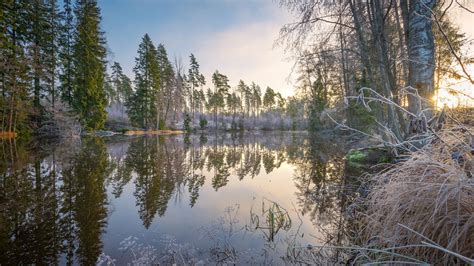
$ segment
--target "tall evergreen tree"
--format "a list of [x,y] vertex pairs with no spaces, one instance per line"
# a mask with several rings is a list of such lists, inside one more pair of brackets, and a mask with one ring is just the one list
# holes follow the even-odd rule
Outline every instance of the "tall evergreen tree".
[[61,98],[68,104],[72,105],[74,83],[73,82],[74,75],[73,62],[73,54],[74,34],[75,30],[74,17],[71,0],[64,0],[62,16],[61,17],[62,21],[61,25],[59,43],[60,47],[59,52],[60,70],[59,77],[61,94]]
[[46,85],[50,100],[53,108],[55,107],[56,98],[57,94],[56,82],[58,74],[58,66],[59,52],[58,54],[59,47],[61,19],[61,14],[59,10],[58,5],[56,0],[46,0],[47,19],[46,42],[46,62],[45,62],[47,74],[47,85]]
[[40,108],[40,99],[44,97],[45,91],[44,85],[47,74],[45,62],[46,58],[47,34],[46,34],[48,25],[47,16],[48,11],[44,0],[34,0],[29,2],[28,8],[24,10],[28,15],[28,20],[30,24],[27,37],[28,45],[28,54],[30,58],[31,66],[31,74],[33,83],[31,87],[33,96],[34,96],[33,101],[35,107]]
[[131,82],[129,78],[124,74],[121,66],[118,62],[114,62],[114,63],[111,67],[111,82],[114,92],[115,96],[114,101],[122,104],[126,102],[127,99],[131,96],[132,92]]
[[75,39],[73,47],[74,79],[72,106],[79,116],[84,125],[88,129],[97,129],[102,127],[106,118],[106,113],[105,109],[107,102],[104,87],[106,64],[105,59],[106,55],[105,40],[103,33],[100,28],[101,17],[99,8],[96,0],[79,0],[76,5],[74,11],[77,21]]
[[133,124],[147,129],[156,127],[157,109],[157,97],[160,87],[159,67],[157,54],[157,50],[148,34],[144,35],[138,49],[138,56],[135,60],[136,64],[134,68],[135,78],[135,91],[127,103],[127,112]]
[[[256,86],[252,86],[253,91],[252,92],[253,103],[254,109],[254,126],[256,122],[256,120],[257,116],[258,117],[260,109],[262,104],[261,93],[261,89],[259,85],[254,85]],[[253,82],[252,84],[254,84]]]
[[193,121],[194,119],[195,107],[194,103],[195,97],[196,88],[200,87],[205,85],[205,80],[204,76],[200,73],[199,66],[199,64],[193,54],[191,54],[190,57],[190,68],[188,72],[188,80],[191,86],[190,90],[191,89],[189,97],[190,97],[190,103],[192,115]]
[[217,110],[220,108],[222,116],[222,122],[223,120],[223,116],[225,105],[225,101],[229,92],[230,88],[228,77],[225,75],[220,73],[216,70],[212,76],[212,80],[214,84],[215,89],[213,102],[215,110],[215,120],[217,126]]
[[267,111],[272,111],[273,108],[276,102],[275,99],[276,94],[275,93],[270,87],[267,87],[263,99],[263,104]]
[[171,105],[173,101],[174,91],[174,79],[175,75],[173,67],[168,57],[165,47],[160,43],[157,48],[157,57],[159,69],[160,83],[160,88],[157,101],[158,105],[158,113],[159,119],[157,119],[158,123],[158,127],[161,129],[164,128],[170,111]]
[[1,98],[0,102],[1,110],[1,131],[16,132],[25,119],[29,104],[28,91],[30,79],[28,74],[29,70],[29,61],[25,52],[27,47],[28,41],[29,18],[28,13],[31,8],[31,3],[27,1],[7,1],[2,3],[0,22],[1,33],[0,34],[0,74]]

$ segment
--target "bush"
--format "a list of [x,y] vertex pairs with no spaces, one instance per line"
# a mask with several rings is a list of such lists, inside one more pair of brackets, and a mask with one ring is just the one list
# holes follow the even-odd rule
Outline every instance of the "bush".
[[375,123],[375,118],[372,112],[369,111],[359,104],[353,103],[355,104],[350,104],[347,111],[348,117],[349,126],[355,129],[366,132],[370,130],[371,128]]
[[199,123],[200,127],[202,130],[206,128],[208,124],[208,122],[206,118],[202,116],[201,115]]
[[186,111],[184,114],[184,124],[183,126],[185,131],[189,133],[190,132],[192,131],[191,124],[191,119],[188,113]]

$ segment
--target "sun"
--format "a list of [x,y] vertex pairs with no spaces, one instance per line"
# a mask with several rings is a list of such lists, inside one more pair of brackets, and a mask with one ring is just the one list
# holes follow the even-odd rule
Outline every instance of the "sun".
[[450,108],[467,107],[474,107],[474,85],[466,81],[460,82],[457,80],[448,80],[443,84],[433,97],[433,101],[435,102],[435,106],[440,109],[446,106]]

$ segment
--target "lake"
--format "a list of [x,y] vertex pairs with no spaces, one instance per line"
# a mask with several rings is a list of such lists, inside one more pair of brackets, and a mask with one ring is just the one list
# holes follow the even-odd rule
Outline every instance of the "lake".
[[340,143],[310,136],[304,132],[254,132],[256,133],[211,135],[94,138],[90,137],[41,148],[32,148],[25,144],[3,140],[2,145],[2,163],[0,169],[0,265],[23,264],[171,264],[284,264],[305,262],[316,259],[331,262],[339,259],[340,253],[329,249],[320,249],[318,245],[343,245],[350,233],[345,226],[348,222],[346,208],[357,195],[352,176],[347,169]]

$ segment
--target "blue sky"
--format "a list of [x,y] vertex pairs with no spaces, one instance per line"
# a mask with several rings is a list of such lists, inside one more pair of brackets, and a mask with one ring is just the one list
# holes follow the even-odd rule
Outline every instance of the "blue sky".
[[[249,82],[254,81],[264,88],[268,85],[286,96],[293,94],[292,84],[287,79],[293,64],[284,53],[282,48],[274,48],[273,45],[281,26],[292,20],[286,10],[280,8],[277,2],[270,0],[174,0],[99,0],[103,18],[102,27],[105,32],[110,52],[109,60],[119,62],[123,67],[126,73],[133,78],[132,70],[139,42],[145,33],[149,34],[155,44],[162,43],[166,46],[171,61],[174,57],[181,57],[184,64],[187,66],[189,54],[194,52],[208,81],[211,74],[217,69],[222,73],[228,75],[232,85],[236,85],[239,79]],[[207,86],[211,87],[212,83],[208,82]]]

